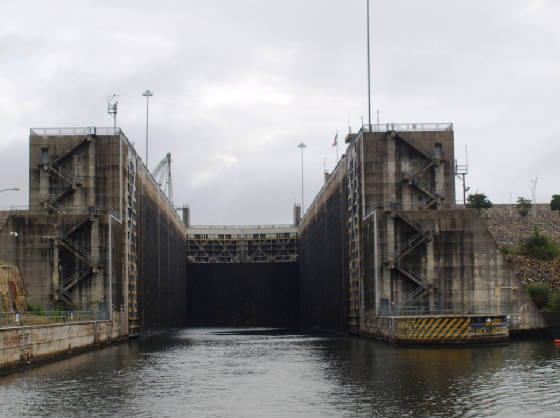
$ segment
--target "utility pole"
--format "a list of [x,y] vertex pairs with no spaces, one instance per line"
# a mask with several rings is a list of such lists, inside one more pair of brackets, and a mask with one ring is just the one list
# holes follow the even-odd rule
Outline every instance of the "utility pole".
[[302,215],[305,213],[304,208],[304,183],[303,172],[304,174],[303,167],[303,151],[306,146],[302,141],[298,146],[301,150],[301,207]]
[[150,90],[146,89],[147,90],[141,94],[146,97],[146,156],[145,154],[146,161],[146,166],[149,172],[148,161],[148,130],[149,110],[149,98],[154,95],[153,94]]

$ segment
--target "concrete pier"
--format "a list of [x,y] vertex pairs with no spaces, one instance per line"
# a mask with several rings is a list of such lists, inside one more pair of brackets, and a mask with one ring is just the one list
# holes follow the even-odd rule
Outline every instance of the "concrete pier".
[[31,302],[47,307],[63,303],[68,309],[92,309],[109,320],[114,312],[127,312],[129,335],[136,335],[142,330],[183,325],[185,321],[186,288],[185,279],[185,233],[182,221],[138,155],[131,143],[119,128],[43,128],[31,129],[29,140],[29,210],[9,212],[0,232],[0,258],[19,267]]
[[[320,295],[323,303],[317,303],[301,318],[309,325],[346,329],[354,333],[394,339],[393,324],[405,318],[421,318],[427,315],[487,316],[490,321],[500,316],[512,332],[541,329],[547,326],[489,232],[485,222],[476,211],[455,207],[455,162],[452,124],[403,124],[399,125],[374,125],[371,131],[365,127],[358,133],[347,137],[347,151],[303,218],[299,231],[302,254],[301,273],[302,305],[314,295]],[[487,338],[504,336],[490,333]],[[457,335],[451,337],[461,341],[462,336]],[[334,305],[337,313],[330,311]]]

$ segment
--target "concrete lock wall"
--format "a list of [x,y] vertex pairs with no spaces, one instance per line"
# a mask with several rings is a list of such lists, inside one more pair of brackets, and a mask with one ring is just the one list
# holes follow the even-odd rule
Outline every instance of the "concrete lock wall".
[[143,167],[139,174],[138,269],[139,280],[138,287],[138,301],[141,320],[141,327],[145,330],[186,325],[187,288],[186,263],[186,239],[182,222],[167,203],[159,188],[155,189],[153,181]]
[[[414,300],[414,306],[419,308],[419,312],[454,312],[503,314],[510,316],[509,326],[512,331],[532,330],[547,326],[538,310],[514,273],[510,262],[504,257],[495,241],[489,232],[485,221],[481,218],[476,210],[449,209],[438,211],[408,211],[402,212],[415,222],[422,225],[430,225],[435,231],[428,243],[415,249],[408,255],[406,262],[424,277],[429,288]],[[374,281],[374,267],[371,259],[365,259],[366,281],[364,291],[371,296],[366,299],[365,312],[375,315],[376,291],[378,292],[377,303],[385,299],[396,306],[406,303],[407,296],[417,288],[417,284],[392,272],[385,276],[383,263],[379,263],[378,286],[376,290]],[[364,252],[373,252],[373,220],[367,220],[364,227]],[[379,251],[379,259],[386,259],[390,256],[384,248]],[[383,225],[386,214],[378,219]]]
[[20,268],[30,301],[47,308],[64,303],[70,309],[88,309],[128,313],[130,334],[136,335],[141,326],[148,328],[176,326],[184,323],[186,300],[184,250],[185,236],[183,224],[169,201],[164,195],[127,138],[119,129],[71,128],[84,134],[68,134],[65,129],[32,129],[30,137],[30,210],[9,212],[0,232],[0,258],[12,263]]
[[330,177],[323,189],[309,208],[299,228],[300,248],[300,321],[304,326],[343,330],[347,329],[348,301],[348,229],[345,216],[347,199],[346,186],[346,171],[345,160],[343,157],[338,168]]
[[[545,323],[489,232],[486,224],[476,211],[455,209],[453,130],[426,131],[361,133],[350,138],[348,148],[332,177],[341,180],[324,186],[303,220],[300,232],[302,255],[301,281],[303,290],[307,285],[311,290],[309,294],[321,295],[335,282],[333,292],[348,294],[346,305],[326,305],[337,310],[335,315],[347,316],[346,323],[350,331],[382,336],[387,333],[385,318],[401,314],[500,314],[510,317],[508,324],[512,332],[543,328]],[[339,240],[338,228],[327,225],[327,221],[335,218],[346,230],[346,258],[342,261],[333,261],[333,254],[323,250],[324,243]],[[329,315],[326,308],[317,307],[318,315],[304,318],[313,325],[324,326],[322,315]],[[345,196],[346,204],[337,206],[329,198],[337,194]],[[316,262],[308,262],[306,256],[315,258]],[[347,269],[343,277],[340,269]]]
[[116,313],[111,321],[93,321],[4,328],[0,328],[0,373],[9,371],[19,367],[26,367],[33,364],[112,343],[127,337],[128,333],[128,321],[125,313]]

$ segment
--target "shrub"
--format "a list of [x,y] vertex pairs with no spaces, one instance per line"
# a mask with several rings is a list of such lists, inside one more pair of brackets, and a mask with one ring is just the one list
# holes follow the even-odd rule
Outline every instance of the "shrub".
[[549,302],[547,308],[547,310],[556,312],[560,312],[560,291],[557,291],[550,296]]
[[492,202],[488,200],[487,196],[485,194],[481,193],[477,193],[475,194],[470,194],[468,197],[466,205],[469,208],[479,209],[490,208],[493,206]]
[[531,201],[522,197],[518,197],[517,202],[517,209],[520,216],[525,217],[527,216],[532,206]]
[[531,257],[543,260],[548,260],[560,255],[560,248],[557,243],[543,234],[539,233],[536,229],[528,238],[522,241],[519,253]]
[[519,254],[520,251],[519,248],[518,248],[514,246],[502,246],[501,250],[504,255],[515,255]]
[[538,309],[543,309],[549,304],[551,296],[551,291],[548,285],[542,284],[531,284],[526,287],[528,292]]
[[40,304],[28,303],[27,306],[27,312],[38,313],[42,312],[44,310],[42,306]]
[[556,194],[552,196],[551,204],[551,210],[554,211],[560,211],[560,195]]

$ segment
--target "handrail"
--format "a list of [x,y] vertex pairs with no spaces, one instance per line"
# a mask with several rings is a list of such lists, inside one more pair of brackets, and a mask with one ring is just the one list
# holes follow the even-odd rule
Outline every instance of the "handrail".
[[102,319],[94,311],[77,311],[51,311],[29,312],[0,312],[0,327],[18,326],[35,325],[68,322],[89,321]]
[[432,131],[453,131],[453,123],[387,123],[385,124],[371,124],[371,131],[369,124],[364,124],[362,128],[364,132],[382,132],[399,131],[403,132]]
[[427,233],[426,231],[420,231],[417,233],[408,240],[406,242],[399,244],[396,251],[394,253],[394,257],[395,259],[407,249],[411,247],[417,242],[423,238]]
[[187,230],[194,229],[262,229],[285,228],[289,228],[298,229],[292,224],[272,224],[268,225],[190,225],[186,228]]
[[61,239],[70,246],[78,253],[83,257],[89,261],[91,263],[93,263],[93,258],[89,252],[74,241],[67,235],[63,233],[61,233]]

